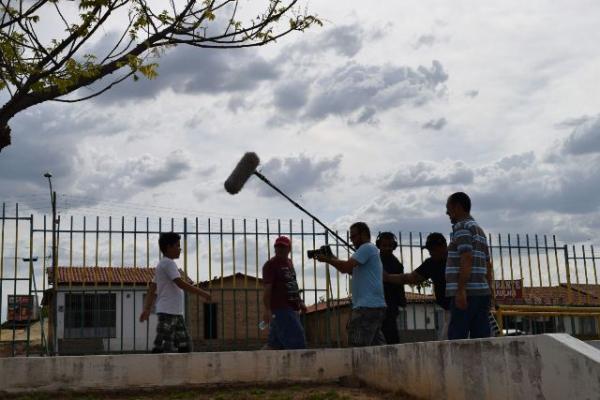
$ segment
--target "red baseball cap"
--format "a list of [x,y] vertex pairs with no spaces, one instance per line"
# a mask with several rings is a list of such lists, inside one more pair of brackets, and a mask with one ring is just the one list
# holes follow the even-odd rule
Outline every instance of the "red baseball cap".
[[275,241],[274,246],[285,246],[289,248],[291,248],[291,242],[289,238],[285,236],[279,236]]

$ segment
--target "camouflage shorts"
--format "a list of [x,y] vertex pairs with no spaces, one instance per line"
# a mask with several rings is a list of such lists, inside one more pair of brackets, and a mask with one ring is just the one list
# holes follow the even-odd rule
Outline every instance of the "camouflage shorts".
[[352,347],[373,346],[386,344],[385,339],[381,330],[382,323],[384,319],[386,310],[385,308],[358,308],[352,310],[351,316],[348,322],[347,329],[349,345]]
[[181,352],[188,352],[192,350],[190,337],[189,337],[184,320],[182,315],[177,315],[158,313],[158,319],[156,339],[155,338],[153,352],[157,353],[164,352],[172,352],[176,351]]

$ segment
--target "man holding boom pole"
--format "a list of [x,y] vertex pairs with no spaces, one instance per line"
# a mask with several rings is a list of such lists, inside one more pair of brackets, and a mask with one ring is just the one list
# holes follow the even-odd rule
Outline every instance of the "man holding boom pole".
[[349,260],[339,260],[332,256],[320,253],[314,257],[319,261],[328,263],[342,273],[352,274],[352,314],[348,323],[347,328],[349,345],[353,347],[380,345],[386,344],[381,328],[385,316],[386,304],[384,295],[382,275],[383,269],[378,248],[371,241],[370,229],[365,222],[356,222],[350,228],[350,239],[356,251]]

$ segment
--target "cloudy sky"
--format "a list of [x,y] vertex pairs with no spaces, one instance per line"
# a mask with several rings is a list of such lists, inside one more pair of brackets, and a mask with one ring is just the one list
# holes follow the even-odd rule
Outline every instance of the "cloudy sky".
[[[308,8],[324,20],[324,27],[291,35],[265,48],[216,52],[177,46],[161,58],[158,80],[127,82],[94,100],[77,104],[43,104],[20,114],[12,121],[13,144],[0,153],[0,193],[6,202],[19,201],[26,212],[48,209],[45,170],[52,171],[62,214],[153,216],[157,215],[297,218],[302,215],[265,185],[254,180],[237,196],[226,195],[221,184],[246,150],[260,154],[263,173],[312,212],[341,230],[354,220],[365,220],[377,229],[389,228],[399,231],[450,231],[444,207],[446,196],[455,191],[466,191],[473,197],[473,214],[489,232],[554,233],[561,241],[598,242],[600,193],[600,32],[597,28],[600,5],[597,1],[506,1],[483,4],[475,1],[402,1],[312,0]],[[116,34],[108,26],[94,45],[101,50]],[[261,1],[242,2],[248,13]]]

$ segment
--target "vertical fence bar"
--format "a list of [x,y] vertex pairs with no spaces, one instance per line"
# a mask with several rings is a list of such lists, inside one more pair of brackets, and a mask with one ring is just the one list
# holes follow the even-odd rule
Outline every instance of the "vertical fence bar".
[[225,344],[225,314],[224,310],[225,304],[224,275],[224,254],[223,231],[223,220],[221,217],[219,220],[219,226],[220,256],[220,280],[221,302],[220,306],[221,310],[221,326],[222,346],[226,345]]
[[[6,205],[3,201],[2,208],[2,218],[0,236],[0,310],[2,309],[2,305],[4,294],[4,258],[5,254],[4,250],[5,244],[5,231],[6,209]],[[1,330],[0,335],[1,337]]]
[[591,252],[591,256],[592,264],[594,272],[595,284],[597,285],[599,284],[598,279],[596,263],[596,259],[594,251],[594,246],[592,245],[590,245]]
[[[318,306],[319,302],[317,286],[318,286],[317,282],[316,261],[313,257],[313,273],[314,295],[314,301],[316,309],[318,310]],[[317,317],[315,318],[316,322],[316,331],[318,334],[316,337],[316,343],[317,347],[320,343],[320,314],[316,313]],[[316,250],[316,241],[315,222],[313,218],[312,223],[312,248]]]
[[552,286],[552,282],[550,266],[550,261],[549,250],[548,246],[547,235],[544,235],[544,248],[546,256],[546,260],[548,277],[548,284],[551,288]]
[[500,258],[501,278],[502,281],[505,281],[504,270],[503,252],[502,239],[501,234],[498,234],[498,245]]
[[108,241],[108,267],[110,268],[112,265],[112,216],[109,216]]
[[540,252],[539,247],[538,234],[535,234],[535,239],[536,255],[538,271],[539,279],[539,286],[543,288],[543,278],[541,272],[541,265]]
[[[259,278],[259,233],[258,219],[255,219],[255,233],[254,231],[255,237],[255,271],[256,277],[255,284],[256,302],[257,308],[259,314],[258,318],[260,319],[262,309],[261,303],[258,278]],[[260,328],[258,323],[255,328],[256,329],[257,337],[260,338]]]
[[231,218],[231,228],[232,250],[232,261],[233,283],[233,289],[232,293],[233,297],[233,335],[234,345],[237,346],[237,295],[236,272],[236,257],[235,234],[235,219]]
[[[199,246],[199,226],[198,228],[199,221],[198,217],[195,217],[195,230],[194,234],[195,246],[195,250],[196,258],[195,256],[196,272],[196,281],[199,287],[201,287],[201,282],[199,268],[200,263],[199,256],[200,251]],[[199,296],[195,296],[196,308],[196,334],[199,340],[200,338],[200,301]]]
[[[15,242],[14,249],[15,247],[14,264],[13,287],[13,301],[16,302],[18,273],[18,261],[19,257],[18,252],[19,248],[18,244],[19,234],[19,207],[18,202],[15,207]],[[12,356],[15,357],[15,349],[16,327],[15,323],[13,320],[12,329]],[[13,308],[14,306],[16,310],[16,305],[17,304],[13,303]],[[10,303],[8,305],[10,308]]]
[[[47,234],[46,215],[44,215],[43,218],[43,262],[42,285],[42,293],[45,293],[46,287],[46,282],[47,260],[46,262],[47,254]],[[2,275],[0,272],[0,277],[1,279]],[[1,291],[0,293],[0,298],[1,296]]]
[[[301,266],[302,288],[302,300],[306,305],[306,291],[305,268],[305,247],[304,238],[305,240],[304,233],[304,221],[302,218],[300,222],[301,246],[301,254],[300,258],[301,262]],[[306,313],[302,315],[303,322],[303,326],[306,327],[307,322],[307,318]],[[315,308],[315,319],[317,315],[318,316]]]
[[73,222],[73,216],[70,216],[70,220],[69,239],[69,266],[70,268],[73,264],[73,233],[74,229]]
[[523,273],[523,269],[522,260],[521,250],[520,235],[518,234],[516,235],[517,239],[517,245],[518,257],[518,261],[520,273],[520,277],[523,282],[522,286],[524,286],[525,281],[525,277]]
[[83,235],[82,262],[82,266],[85,267],[87,266],[86,259],[86,233],[87,229],[86,220],[86,216],[83,216]]
[[580,280],[579,279],[578,265],[578,261],[575,244],[572,246],[573,252],[573,256],[575,272],[576,281],[577,289],[577,300],[580,304],[581,302],[581,293],[579,289]]
[[[137,267],[137,217],[134,217],[134,221],[133,238],[133,267]],[[185,253],[184,256],[185,258]]]
[[552,236],[553,240],[553,248],[555,257],[555,261],[557,276],[558,285],[560,286],[561,284],[560,270],[558,257],[558,253],[557,248],[556,239],[555,235]]
[[413,257],[413,240],[412,231],[410,231],[409,234],[409,245],[410,257],[411,271],[412,273],[414,269],[413,264],[414,266]]
[[96,221],[95,250],[95,261],[94,266],[98,267],[99,265],[99,216],[96,216]]
[[581,246],[582,250],[582,253],[584,269],[585,278],[586,290],[585,288],[586,298],[586,304],[590,304],[589,292],[588,287],[589,283],[587,267],[587,261],[585,247],[584,245]]
[[[146,268],[149,268],[150,249],[149,238],[150,234],[150,230],[149,217],[146,217],[146,247],[145,245],[146,253]],[[149,329],[149,319],[147,319],[145,324],[146,332],[146,343],[145,347],[146,353],[149,349],[149,338],[150,334]],[[146,281],[146,293],[148,293],[150,283]],[[146,301],[142,301],[144,307]]]
[[[184,217],[183,222],[183,254],[184,274],[185,278],[184,278],[187,283],[190,278],[188,272],[188,230],[187,217]],[[184,314],[186,318],[186,321],[189,321],[191,317],[190,318],[189,309],[190,295],[188,292],[184,292]],[[197,298],[199,296],[195,295],[193,296]],[[192,350],[193,348],[193,342],[192,344]]]
[[124,282],[123,280],[124,276],[125,254],[125,218],[123,215],[121,218],[121,263],[120,267],[121,271],[120,282],[120,291],[119,295],[121,303],[120,320],[120,352],[123,353],[124,349],[124,311]]
[[[515,278],[514,279],[513,260],[512,247],[511,240],[511,236],[509,232],[507,235],[508,246],[509,258],[509,264],[511,281],[512,281],[514,282]],[[511,282],[511,286],[513,283]]]
[[[249,347],[249,327],[250,321],[249,321],[248,298],[248,259],[247,236],[247,222],[245,218],[243,220],[243,236],[244,258],[244,287],[245,309],[245,348],[248,349]],[[260,315],[260,307],[257,310],[258,315]],[[258,276],[255,276],[256,280],[258,280]]]
[[529,236],[530,235],[526,234],[526,243],[527,253],[528,265],[530,281],[530,286],[533,287],[534,285],[533,280],[533,276],[531,262],[531,249],[530,245]]
[[[37,292],[34,294],[32,294],[32,279],[35,279],[34,275],[33,260],[33,214],[30,214],[30,221],[29,228],[30,226],[29,239],[29,255],[28,268],[29,272],[28,277],[28,294],[31,300],[31,309],[28,313],[27,321],[26,346],[26,356],[28,357],[30,354],[30,342],[31,334],[30,330],[31,326],[31,316],[34,307],[37,307]],[[40,321],[40,336],[43,329],[42,325]],[[1,280],[0,284],[2,284]],[[40,340],[41,342],[41,335]]]
[[563,248],[565,264],[566,273],[567,289],[567,293],[569,305],[573,305],[572,294],[571,285],[570,268],[569,259],[568,246],[564,244]]

